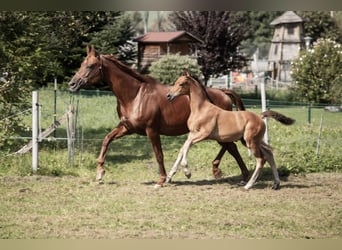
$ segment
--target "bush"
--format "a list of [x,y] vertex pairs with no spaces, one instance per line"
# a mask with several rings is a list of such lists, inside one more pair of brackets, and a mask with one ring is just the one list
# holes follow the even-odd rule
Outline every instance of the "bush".
[[150,75],[165,84],[173,84],[176,79],[180,76],[184,69],[188,69],[191,73],[201,78],[202,78],[200,67],[197,63],[196,59],[193,59],[188,56],[182,56],[178,54],[174,55],[170,55],[164,56],[157,61],[152,63],[150,70]]
[[299,58],[292,63],[292,76],[295,81],[295,89],[302,97],[305,101],[316,102],[332,103],[337,101],[341,102],[342,97],[341,93],[342,77],[342,48],[340,44],[328,39],[319,39],[315,46],[311,49],[307,50],[301,52]]

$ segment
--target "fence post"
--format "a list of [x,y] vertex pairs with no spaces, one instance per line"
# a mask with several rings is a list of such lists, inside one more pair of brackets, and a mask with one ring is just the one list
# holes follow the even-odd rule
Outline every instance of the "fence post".
[[32,167],[33,173],[36,173],[38,168],[38,145],[39,139],[38,128],[39,112],[39,108],[38,97],[39,99],[38,91],[33,91],[32,94]]
[[69,165],[72,166],[74,165],[74,150],[75,132],[75,128],[74,111],[75,113],[74,107],[71,103],[69,106],[69,109],[67,115],[67,129],[68,147]]
[[[262,108],[262,112],[265,112],[267,110],[266,101],[266,97],[265,82],[263,81],[260,82],[261,99]],[[269,140],[268,133],[268,126],[267,119],[265,116],[264,120],[266,129],[265,131],[264,138],[265,143],[268,144]]]
[[308,106],[308,117],[307,115],[308,121],[309,126],[311,123],[311,104],[309,101]]

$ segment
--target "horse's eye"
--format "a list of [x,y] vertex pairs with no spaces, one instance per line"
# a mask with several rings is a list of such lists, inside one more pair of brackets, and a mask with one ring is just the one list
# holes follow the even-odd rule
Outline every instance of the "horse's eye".
[[89,69],[93,69],[95,66],[95,64],[90,64],[92,65],[87,65],[88,70]]
[[184,87],[184,83],[182,83],[178,86],[183,87]]

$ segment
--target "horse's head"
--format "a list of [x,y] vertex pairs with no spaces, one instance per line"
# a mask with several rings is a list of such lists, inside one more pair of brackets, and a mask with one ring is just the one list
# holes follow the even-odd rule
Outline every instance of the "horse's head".
[[184,70],[183,75],[178,78],[175,82],[173,86],[171,86],[167,95],[167,99],[170,101],[171,101],[178,96],[183,95],[189,95],[190,91],[189,82],[194,80],[190,75],[188,71],[189,70]]
[[69,90],[73,92],[75,92],[84,87],[90,86],[95,84],[101,82],[102,74],[102,62],[100,58],[100,56],[96,51],[93,45],[91,47],[87,46],[86,51],[87,51],[87,55],[83,62],[82,62],[81,66],[69,83]]

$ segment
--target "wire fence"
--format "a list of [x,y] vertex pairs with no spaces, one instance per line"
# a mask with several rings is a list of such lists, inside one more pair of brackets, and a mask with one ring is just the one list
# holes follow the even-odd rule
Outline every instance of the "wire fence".
[[[66,91],[59,91],[55,92],[49,89],[42,89],[40,93],[39,105],[40,109],[39,118],[39,133],[41,134],[67,112],[72,104],[75,108],[75,114],[73,123],[75,128],[73,141],[74,153],[69,158],[70,165],[75,165],[74,161],[81,162],[85,148],[91,144],[99,150],[102,141],[106,134],[112,130],[119,122],[116,111],[116,99],[110,91],[82,91],[76,95],[72,95]],[[267,100],[267,107],[281,112],[296,119],[296,123],[300,126],[314,127],[314,132],[309,135],[304,135],[300,138],[291,138],[287,141],[282,143],[291,144],[295,143],[310,144],[319,142],[337,146],[342,145],[342,134],[331,137],[325,137],[321,134],[319,139],[319,131],[322,131],[322,119],[328,121],[323,124],[323,129],[327,129],[339,127],[342,121],[342,113],[333,113],[325,111],[326,105],[309,105],[305,103],[281,102],[277,101]],[[40,137],[41,147],[56,148],[67,151],[68,145],[68,123],[65,122],[56,127],[55,132],[44,138]],[[22,146],[26,145],[32,138],[32,130],[31,130],[32,118],[31,109],[26,109],[3,119],[14,119],[19,115],[26,126],[26,131],[21,135],[4,138],[7,140],[19,141]],[[257,112],[261,112],[261,105],[260,100],[254,99],[242,99],[247,109]],[[148,141],[145,137],[134,135],[120,139],[121,143],[120,145],[144,142]],[[169,144],[173,142],[180,143],[184,143],[185,136],[175,137],[162,136],[162,143]],[[5,157],[12,156],[16,152],[12,152]],[[53,101],[56,93],[56,105]]]

